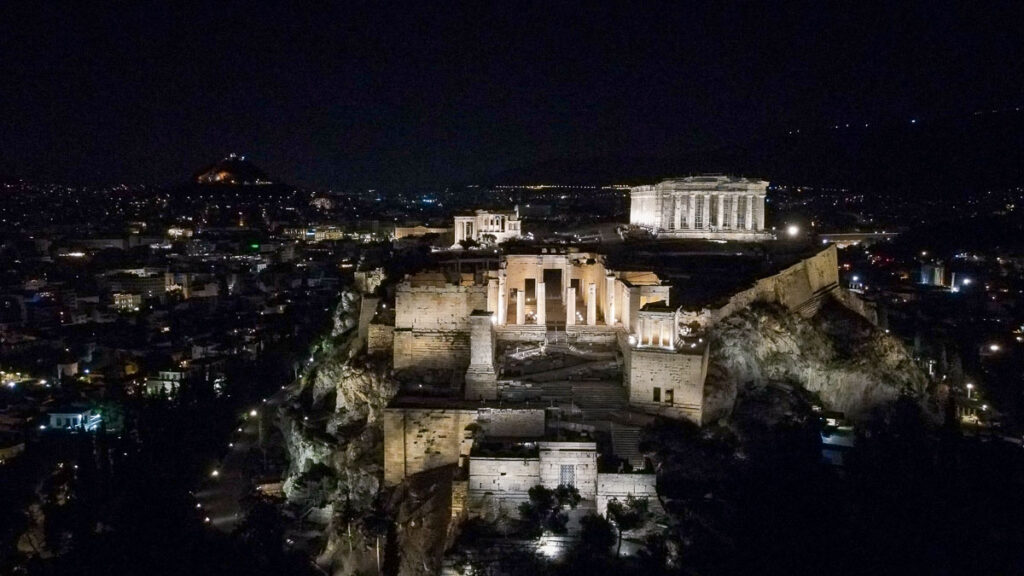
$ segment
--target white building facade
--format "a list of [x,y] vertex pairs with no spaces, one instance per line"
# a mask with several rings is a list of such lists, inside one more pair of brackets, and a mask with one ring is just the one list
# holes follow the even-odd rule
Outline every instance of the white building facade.
[[630,223],[650,229],[660,237],[752,241],[769,239],[773,236],[765,230],[765,202],[768,181],[719,175],[710,175],[665,180],[653,185],[638,186],[631,189]]
[[482,243],[486,234],[494,237],[494,243],[500,243],[521,236],[521,222],[517,209],[510,211],[491,211],[477,210],[474,215],[454,216],[454,242],[456,246],[464,240],[471,240]]

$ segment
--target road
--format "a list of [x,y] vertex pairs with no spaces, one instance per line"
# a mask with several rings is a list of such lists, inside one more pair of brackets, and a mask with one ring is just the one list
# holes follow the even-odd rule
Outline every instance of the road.
[[262,457],[259,445],[259,427],[260,419],[266,417],[274,418],[278,408],[287,396],[286,390],[282,389],[259,405],[256,417],[247,416],[232,435],[226,455],[217,468],[210,471],[211,475],[196,494],[197,508],[201,508],[210,525],[221,531],[231,533],[242,519],[243,515],[241,500],[249,493],[252,486],[252,475]]

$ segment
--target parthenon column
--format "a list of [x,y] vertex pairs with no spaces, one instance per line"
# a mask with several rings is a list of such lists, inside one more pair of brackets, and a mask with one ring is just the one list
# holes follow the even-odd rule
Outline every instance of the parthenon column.
[[686,198],[687,203],[688,207],[687,212],[687,228],[692,230],[695,226],[695,209],[696,201],[695,194],[688,194]]
[[753,225],[753,207],[754,195],[747,195],[746,218],[745,222],[747,230],[752,230],[754,226]]
[[538,325],[542,325],[546,324],[546,287],[544,282],[538,282],[536,285],[536,322]]
[[677,194],[673,196],[674,211],[673,218],[673,229],[677,230],[681,228],[682,223],[681,219],[682,213],[682,207],[683,197]]
[[738,226],[739,202],[739,196],[735,194],[731,196],[730,223],[730,227],[732,230],[736,230]]
[[711,203],[711,194],[709,193],[704,194],[703,211],[703,229],[710,229]]
[[723,224],[724,214],[724,204],[723,206],[724,194],[716,194],[717,214],[715,224],[719,229],[724,228]]
[[566,310],[566,325],[571,326],[575,325],[576,317],[576,299],[575,288],[570,286],[566,290],[566,302],[565,306]]
[[517,289],[516,292],[516,325],[525,325],[525,290]]
[[757,215],[757,225],[756,229],[760,231],[764,229],[765,203],[765,196],[761,194],[758,198],[758,205],[760,209]]

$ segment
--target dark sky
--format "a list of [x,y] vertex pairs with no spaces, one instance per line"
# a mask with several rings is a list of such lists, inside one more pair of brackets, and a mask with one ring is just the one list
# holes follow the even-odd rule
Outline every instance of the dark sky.
[[260,2],[216,2],[204,7],[175,2],[10,2],[0,2],[0,177],[69,182],[175,182],[229,152],[245,153],[271,175],[306,186],[409,185],[462,181],[548,159],[612,154],[659,155],[744,141],[791,127],[943,115],[1024,103],[1024,2],[920,3],[813,2],[802,6],[750,2],[738,7],[726,2],[652,4],[480,2],[475,8],[439,2],[385,6],[377,2],[283,7]]

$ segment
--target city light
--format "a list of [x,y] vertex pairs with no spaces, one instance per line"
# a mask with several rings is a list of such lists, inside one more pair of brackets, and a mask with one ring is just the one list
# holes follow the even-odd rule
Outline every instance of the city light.
[[219,470],[215,469],[210,473],[210,476],[214,478],[219,477],[220,473],[219,474]]
[[991,352],[996,352],[1000,351],[1001,348],[999,344],[993,343],[988,347]]
[[796,237],[800,232],[800,228],[794,224],[792,224],[787,227],[786,231],[788,236],[792,237]]

